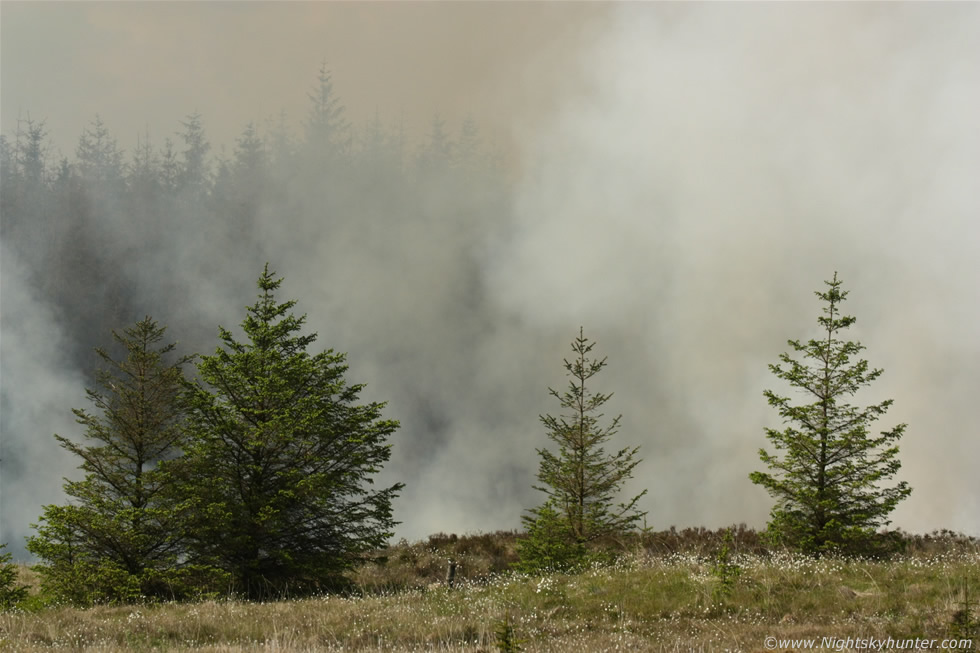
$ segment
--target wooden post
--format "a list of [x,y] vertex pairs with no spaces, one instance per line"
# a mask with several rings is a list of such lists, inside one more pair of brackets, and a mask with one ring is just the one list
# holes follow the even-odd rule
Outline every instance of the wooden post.
[[449,588],[453,588],[454,584],[457,566],[457,562],[450,558],[446,579],[446,583]]

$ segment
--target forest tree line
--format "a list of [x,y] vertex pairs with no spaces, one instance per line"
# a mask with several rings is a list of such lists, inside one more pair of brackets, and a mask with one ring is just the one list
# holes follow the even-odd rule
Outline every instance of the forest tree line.
[[[426,318],[445,329],[440,344],[469,339],[493,329],[493,311],[481,277],[485,245],[507,229],[512,215],[509,183],[498,149],[472,118],[450,123],[436,116],[426,125],[403,125],[397,109],[383,106],[366,121],[351,119],[326,68],[311,79],[306,113],[243,125],[238,139],[227,151],[210,141],[207,128],[217,117],[191,114],[175,125],[174,134],[153,124],[152,137],[142,135],[136,147],[124,152],[110,126],[96,116],[64,157],[48,137],[43,120],[26,113],[17,130],[0,136],[0,234],[3,243],[5,283],[16,283],[27,306],[14,306],[15,293],[5,293],[2,321],[8,344],[22,327],[29,341],[38,332],[29,323],[40,319],[59,339],[51,361],[35,362],[29,373],[44,376],[43,387],[76,374],[93,383],[94,348],[104,345],[107,335],[147,314],[163,317],[187,352],[211,349],[214,326],[240,310],[264,261],[274,261],[284,273],[323,292],[310,300],[347,320],[331,320],[331,342],[362,356],[367,348],[373,360],[399,365],[388,373],[405,376],[423,359],[446,379],[473,365],[464,353],[434,361],[426,334],[367,338],[390,324],[416,320],[416,304],[424,301]],[[29,504],[37,477],[28,473],[40,450],[26,411],[4,410],[3,478],[6,507]],[[420,416],[411,463],[424,461],[449,438],[445,405],[408,391],[395,399]],[[22,514],[4,530],[27,534],[30,516]],[[5,374],[16,374],[8,357]]]
[[[102,364],[88,393],[95,412],[73,409],[87,439],[57,436],[60,444],[81,459],[84,479],[66,483],[67,505],[46,505],[27,548],[43,561],[39,569],[49,595],[80,604],[234,593],[256,599],[336,590],[363,553],[383,545],[397,522],[391,504],[402,483],[375,489],[374,478],[390,458],[398,422],[383,416],[384,403],[359,403],[360,385],[347,382],[344,353],[308,351],[317,335],[302,332],[305,318],[292,312],[295,301],[275,298],[282,280],[267,264],[259,279],[259,296],[241,323],[243,338],[219,327],[220,347],[212,354],[193,358],[196,374],[184,376],[191,357],[177,356],[161,325],[149,317],[114,335],[120,355],[97,349]],[[188,116],[178,137],[154,148],[147,138],[127,158],[98,117],[80,138],[74,161],[49,162],[43,122],[25,121],[13,138],[1,140],[3,241],[14,244],[44,299],[96,334],[116,329],[138,305],[175,306],[190,293],[165,274],[141,280],[139,265],[164,243],[199,244],[193,278],[239,273],[263,258],[270,229],[294,232],[300,248],[304,231],[354,223],[358,233],[370,234],[372,215],[445,220],[445,230],[479,231],[507,212],[503,173],[472,120],[464,121],[456,137],[436,118],[422,147],[410,153],[404,133],[385,128],[377,118],[364,129],[352,129],[324,67],[315,85],[301,140],[294,141],[282,123],[264,135],[246,125],[231,158],[214,158],[200,115]],[[854,320],[839,312],[846,294],[836,276],[818,296],[825,305],[820,339],[789,342],[797,359],[785,353],[771,372],[810,394],[803,406],[767,390],[766,397],[789,427],[766,431],[774,450],[759,453],[769,471],[751,474],[776,500],[769,531],[774,541],[815,554],[869,552],[875,531],[910,490],[905,484],[881,488],[899,470],[897,443],[904,425],[872,437],[868,426],[886,412],[891,402],[855,409],[844,400],[881,374],[856,358],[863,346],[838,337]],[[619,419],[602,422],[601,407],[610,396],[591,384],[607,362],[590,354],[595,344],[580,330],[564,368],[570,384],[565,392],[550,390],[563,412],[540,419],[555,449],[539,448],[538,485],[547,499],[523,517],[528,536],[520,544],[522,571],[572,570],[594,559],[593,542],[639,528],[646,513],[637,508],[643,493],[617,504],[619,492],[639,461],[639,449],[616,441]],[[482,298],[465,274],[455,280],[450,301],[478,305]],[[231,260],[205,255],[210,242],[236,254]],[[452,252],[477,275],[473,252]]]
[[[309,109],[297,133],[283,114],[262,129],[254,122],[244,126],[229,155],[208,140],[205,117],[194,112],[181,121],[177,132],[161,140],[143,134],[133,150],[126,153],[98,115],[80,136],[73,157],[55,157],[55,145],[48,141],[44,119],[21,119],[15,134],[0,134],[0,234],[29,272],[32,287],[63,316],[70,316],[74,332],[72,358],[81,364],[107,331],[132,321],[132,316],[158,312],[155,307],[181,304],[189,289],[186,276],[253,279],[256,264],[280,258],[284,242],[301,259],[314,234],[345,232],[348,238],[367,238],[377,229],[394,230],[391,238],[405,237],[421,224],[444,224],[455,238],[476,242],[480,233],[505,220],[508,212],[502,157],[471,117],[452,127],[436,115],[419,140],[402,124],[387,124],[379,112],[365,124],[352,125],[326,68],[322,68],[309,95]],[[174,256],[193,274],[148,280],[176,264]],[[461,278],[459,293],[474,284]],[[202,331],[192,335],[200,343],[209,335]],[[476,263],[460,260],[463,269],[475,268]],[[478,301],[475,297],[457,297],[459,303]],[[469,256],[463,247],[457,256]]]
[[[306,317],[292,312],[297,301],[276,299],[282,280],[266,265],[258,281],[259,295],[242,322],[243,339],[219,326],[220,345],[211,356],[176,356],[174,344],[164,342],[164,328],[148,317],[114,336],[119,356],[99,348],[98,388],[86,390],[95,412],[73,408],[85,440],[54,435],[61,445],[81,460],[82,480],[65,482],[66,504],[45,506],[27,546],[38,558],[43,591],[49,599],[80,604],[233,595],[263,599],[345,590],[347,573],[385,545],[396,523],[391,503],[405,485],[375,488],[375,477],[390,458],[398,422],[383,417],[384,403],[358,403],[362,385],[347,382],[345,355],[331,349],[310,353],[318,335],[302,333]],[[749,474],[776,499],[766,535],[771,543],[815,555],[887,554],[898,541],[878,533],[896,506],[912,492],[906,482],[886,486],[901,466],[897,454],[905,424],[872,436],[869,427],[891,407],[891,400],[861,408],[846,400],[883,373],[856,357],[864,346],[837,337],[855,321],[840,310],[847,293],[836,275],[817,296],[826,304],[818,321],[824,337],[788,341],[796,356],[785,353],[771,371],[811,397],[801,404],[767,389],[764,394],[788,428],[765,430],[775,452],[759,451],[768,471]],[[580,329],[565,364],[567,391],[550,390],[562,412],[539,418],[555,448],[539,447],[538,488],[547,498],[523,516],[527,535],[518,541],[518,570],[531,574],[574,571],[616,556],[602,541],[636,533],[647,513],[637,507],[645,492],[616,504],[639,461],[639,446],[608,451],[622,416],[606,419],[600,411],[612,394],[596,390],[594,380],[608,362],[592,353],[595,345]],[[7,603],[23,592],[9,577],[3,590]],[[181,368],[194,361],[197,375],[191,381]]]
[[[448,324],[461,319],[458,306],[475,313],[481,310],[475,245],[492,226],[506,220],[508,203],[500,155],[470,117],[453,127],[436,115],[419,139],[406,125],[386,122],[382,110],[365,123],[351,123],[327,69],[322,67],[310,90],[308,110],[296,130],[282,113],[263,128],[246,124],[229,155],[209,141],[204,115],[188,114],[174,135],[159,140],[142,134],[135,149],[125,152],[108,126],[97,115],[80,136],[73,156],[55,156],[56,146],[48,140],[44,120],[21,119],[15,133],[0,136],[0,235],[30,294],[51,311],[66,336],[57,353],[65,370],[80,370],[91,385],[97,383],[91,351],[105,345],[106,335],[146,313],[163,314],[187,352],[210,349],[214,333],[201,311],[215,303],[200,294],[200,280],[219,279],[224,289],[237,285],[242,292],[231,300],[237,305],[265,260],[282,260],[284,250],[293,260],[330,262],[333,257],[309,250],[320,238],[343,250],[346,242],[383,243],[373,255],[383,257],[404,242],[437,229],[458,245],[441,254],[457,274],[439,284],[438,306],[429,301],[429,311],[441,310]],[[30,486],[31,449],[20,440],[34,433],[4,439],[4,489]],[[406,252],[396,280],[410,288],[429,286],[430,271],[412,265],[416,252]],[[361,288],[335,283],[338,292],[362,293]],[[19,312],[4,304],[5,321]],[[5,430],[11,428],[11,411],[5,415]],[[329,269],[315,272],[330,277]]]

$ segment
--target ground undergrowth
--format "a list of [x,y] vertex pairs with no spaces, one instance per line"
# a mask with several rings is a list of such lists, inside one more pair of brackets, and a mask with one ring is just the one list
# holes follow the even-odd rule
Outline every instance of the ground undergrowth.
[[[980,597],[980,540],[946,533],[906,538],[906,550],[889,560],[817,559],[765,549],[755,531],[737,528],[724,566],[719,565],[724,532],[696,529],[666,531],[604,544],[619,554],[612,564],[596,564],[575,574],[521,575],[508,570],[516,555],[516,534],[438,535],[412,545],[403,541],[379,552],[350,576],[356,590],[348,596],[326,596],[262,603],[227,600],[78,608],[57,606],[0,613],[0,651],[24,651],[54,648],[81,651],[479,651],[514,650],[537,651],[750,651],[802,649],[814,638],[813,650],[860,650],[860,640],[895,640],[891,650],[909,650],[907,640],[936,639],[935,651],[947,637],[963,638],[963,588]],[[458,563],[452,588],[445,582],[450,559]],[[965,631],[974,651],[980,648],[980,633]],[[22,578],[33,585],[36,581],[30,569],[22,568]],[[980,615],[975,607],[965,623],[968,630]]]

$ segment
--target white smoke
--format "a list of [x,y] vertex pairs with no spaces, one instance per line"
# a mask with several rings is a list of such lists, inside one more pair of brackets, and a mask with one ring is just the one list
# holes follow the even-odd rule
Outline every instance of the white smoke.
[[[194,215],[175,216],[163,238],[149,244],[137,233],[118,234],[128,215],[107,216],[106,229],[143,253],[128,275],[139,275],[138,319],[148,312],[165,324],[182,324],[167,335],[192,344],[240,323],[265,259],[285,278],[282,298],[296,298],[320,347],[349,352],[350,381],[369,383],[363,399],[390,401],[384,415],[402,420],[382,481],[408,484],[395,506],[399,537],[520,527],[520,513],[542,499],[531,487],[538,462],[535,449],[549,445],[537,415],[559,410],[546,388],[565,388],[562,360],[580,325],[609,361],[595,388],[613,394],[606,416],[624,415],[614,446],[640,445],[643,459],[630,490],[650,489],[642,504],[653,527],[764,523],[772,500],[747,477],[758,468],[765,427],[778,425],[761,392],[775,383],[767,368],[793,339],[813,336],[821,306],[812,293],[837,270],[851,294],[845,308],[859,320],[851,335],[867,344],[866,358],[886,373],[859,402],[895,398],[882,427],[908,421],[900,474],[915,490],[895,514],[894,524],[913,531],[950,528],[980,535],[976,465],[980,310],[976,301],[980,262],[980,122],[980,7],[969,4],[727,4],[621,3],[575,38],[546,42],[518,68],[511,53],[480,58],[487,85],[466,83],[475,98],[492,98],[494,126],[510,125],[516,188],[498,214],[471,205],[467,189],[432,201],[461,207],[450,221],[441,210],[371,213],[377,188],[356,189],[329,209],[297,192],[284,207],[271,201],[256,232],[261,243],[246,253],[199,229]],[[72,471],[50,434],[73,432],[69,407],[84,405],[83,376],[58,359],[59,342],[73,321],[36,299],[24,270],[6,245],[3,251],[3,456],[17,456],[26,485],[14,484],[7,459],[3,464],[3,538],[14,542],[44,503],[60,500],[60,477]],[[465,11],[452,25],[460,36],[483,25],[464,23]],[[344,69],[337,80],[385,72]],[[470,96],[450,98],[456,107],[471,104]],[[472,75],[463,58],[451,70]]]
[[501,308],[538,327],[572,329],[583,322],[611,355],[608,382],[624,415],[624,438],[643,444],[646,460],[636,485],[651,488],[646,502],[653,524],[718,525],[742,520],[761,527],[770,499],[745,477],[760,465],[756,452],[764,444],[763,425],[777,426],[760,393],[774,381],[765,368],[785,347],[785,339],[812,337],[820,307],[812,293],[838,270],[852,296],[845,308],[859,319],[853,335],[866,343],[869,362],[886,370],[879,387],[857,400],[870,401],[882,394],[897,402],[882,427],[907,420],[902,475],[916,491],[895,515],[895,524],[911,530],[950,527],[978,534],[977,419],[969,404],[977,389],[978,326],[980,175],[980,44],[975,37],[980,15],[977,6],[783,5],[710,4],[687,6],[630,3],[618,6],[618,20],[607,36],[578,58],[584,69],[582,89],[564,100],[558,113],[524,126],[526,174],[517,195],[518,224],[505,255],[494,263],[490,282]]
[[[0,469],[0,522],[3,526],[0,543],[9,543],[8,551],[19,559],[23,557],[24,537],[30,534],[26,526],[37,521],[40,505],[63,502],[61,476],[77,476],[73,471],[78,463],[59,447],[52,434],[71,435],[76,429],[71,408],[84,406],[84,381],[81,375],[66,367],[62,357],[66,343],[54,309],[37,301],[31,292],[27,270],[19,263],[17,254],[0,242],[0,291],[5,309],[17,307],[4,315],[3,329],[0,335],[0,423],[3,436]],[[35,483],[38,478],[50,479],[45,485]]]

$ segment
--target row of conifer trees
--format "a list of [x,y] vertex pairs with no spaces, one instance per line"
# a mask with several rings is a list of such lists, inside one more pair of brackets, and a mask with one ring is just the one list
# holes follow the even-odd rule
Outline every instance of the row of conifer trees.
[[[98,388],[86,392],[96,412],[74,409],[85,440],[54,436],[81,460],[84,479],[65,483],[70,503],[46,506],[27,548],[43,561],[38,567],[46,594],[75,603],[183,598],[228,593],[258,599],[343,589],[345,575],[368,552],[384,546],[395,525],[391,504],[403,484],[373,489],[372,480],[392,454],[389,440],[399,423],[382,416],[383,403],[357,403],[362,386],[347,382],[345,355],[332,350],[310,353],[316,334],[303,334],[304,317],[293,314],[295,302],[275,299],[281,281],[267,265],[258,281],[259,295],[242,322],[243,340],[220,328],[221,345],[207,357],[176,356],[173,344],[164,344],[164,328],[148,317],[114,336],[122,357],[97,349],[104,365],[97,373]],[[782,354],[772,373],[812,396],[802,406],[767,389],[764,394],[789,427],[766,430],[774,452],[759,451],[769,470],[750,475],[776,499],[768,532],[772,541],[813,554],[871,554],[876,531],[910,490],[906,483],[881,487],[899,468],[897,444],[905,425],[871,436],[869,426],[889,408],[891,400],[860,409],[843,401],[882,374],[855,357],[863,346],[837,338],[855,319],[840,313],[845,294],[836,275],[818,295],[825,303],[821,338],[788,342],[798,357]],[[580,331],[572,343],[573,359],[563,362],[569,382],[566,391],[550,390],[563,412],[539,418],[556,449],[540,448],[539,488],[547,499],[523,517],[528,534],[519,543],[520,571],[568,571],[603,555],[590,544],[637,530],[646,513],[637,507],[645,492],[616,504],[624,484],[639,463],[639,446],[605,451],[618,429],[620,416],[603,423],[600,409],[613,395],[595,391],[592,380],[608,362],[591,354],[595,344]],[[195,380],[185,379],[183,366],[196,363]]]
[[[303,333],[303,319],[274,297],[281,282],[267,267],[259,279],[260,296],[242,321],[243,342],[222,328],[218,351],[205,357],[178,356],[159,323],[149,317],[114,335],[117,353],[98,349],[103,364],[88,395],[94,409],[75,411],[86,438],[58,437],[62,445],[80,458],[84,479],[66,484],[69,504],[45,507],[29,545],[50,594],[80,603],[141,597],[179,598],[214,592],[263,597],[342,588],[344,574],[365,551],[382,545],[395,525],[391,504],[401,484],[375,490],[370,481],[389,458],[397,422],[382,416],[383,404],[357,402],[361,386],[347,383],[344,353],[308,351],[317,336]],[[215,234],[250,254],[220,264],[232,266],[257,259],[264,215],[274,213],[284,232],[307,234],[306,220],[327,233],[347,227],[370,231],[377,216],[399,215],[387,227],[415,219],[467,225],[455,230],[479,243],[491,225],[507,220],[497,159],[480,142],[474,121],[467,120],[454,140],[436,118],[423,146],[408,154],[404,134],[383,128],[379,120],[355,131],[347,121],[326,69],[321,68],[300,142],[279,124],[262,137],[252,124],[243,131],[233,157],[214,164],[200,115],[188,116],[177,143],[155,149],[144,139],[128,161],[98,117],[79,141],[75,161],[51,164],[42,123],[28,122],[12,139],[0,138],[0,226],[46,299],[98,334],[133,312],[135,300],[170,284],[128,285],[141,276],[126,261],[147,262],[177,234]],[[846,293],[836,275],[818,295],[824,306],[818,338],[789,342],[791,352],[770,368],[775,376],[805,393],[802,404],[768,390],[765,395],[785,424],[766,433],[772,448],[759,452],[766,469],[750,476],[775,498],[769,532],[777,542],[811,553],[868,551],[872,535],[910,490],[904,483],[883,487],[899,469],[897,444],[905,425],[873,435],[869,428],[891,405],[890,400],[861,409],[846,400],[881,374],[858,356],[864,347],[841,337],[854,320],[840,312]],[[526,571],[575,567],[605,535],[637,529],[644,518],[639,495],[620,502],[619,492],[640,461],[638,447],[616,445],[619,418],[602,423],[600,409],[611,396],[592,387],[606,360],[592,355],[594,344],[580,329],[565,367],[569,382],[565,392],[553,391],[562,413],[540,418],[554,449],[541,447],[538,483],[546,501],[526,514],[520,566]],[[446,306],[478,302],[464,274]],[[150,305],[177,306],[189,289],[174,286],[172,295],[152,294]],[[459,270],[473,270],[469,247],[458,247]],[[197,274],[206,274],[215,257],[204,251]]]

